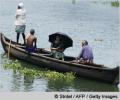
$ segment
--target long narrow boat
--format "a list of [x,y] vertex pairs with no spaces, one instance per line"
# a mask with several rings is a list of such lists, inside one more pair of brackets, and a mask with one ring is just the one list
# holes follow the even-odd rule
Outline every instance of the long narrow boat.
[[3,48],[5,52],[8,52],[10,48],[10,56],[16,57],[18,59],[35,64],[40,65],[44,67],[46,67],[50,69],[62,72],[72,72],[76,74],[77,76],[81,77],[85,77],[93,79],[100,81],[111,83],[118,83],[119,81],[119,66],[114,68],[104,67],[106,66],[95,64],[79,64],[72,61],[75,60],[75,57],[67,56],[64,57],[65,60],[59,60],[54,58],[50,56],[50,52],[40,48],[38,53],[28,53],[25,49],[21,44],[17,44],[16,42],[12,41],[6,37],[1,33],[0,32],[0,37]]

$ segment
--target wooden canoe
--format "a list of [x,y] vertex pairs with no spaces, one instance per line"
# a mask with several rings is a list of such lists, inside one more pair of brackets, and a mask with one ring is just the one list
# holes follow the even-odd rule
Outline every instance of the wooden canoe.
[[21,44],[17,44],[16,42],[12,41],[6,37],[1,33],[0,32],[0,37],[3,48],[5,52],[8,52],[9,47],[10,49],[10,56],[16,57],[18,59],[28,62],[38,65],[45,67],[49,69],[50,69],[62,72],[72,72],[76,74],[76,75],[80,77],[84,77],[93,79],[104,82],[113,83],[118,83],[119,81],[119,66],[118,66],[114,68],[104,67],[106,66],[95,64],[79,64],[71,61],[75,60],[75,57],[67,56],[64,57],[65,60],[64,61],[56,59],[50,56],[50,52],[40,48],[38,53],[28,53]]

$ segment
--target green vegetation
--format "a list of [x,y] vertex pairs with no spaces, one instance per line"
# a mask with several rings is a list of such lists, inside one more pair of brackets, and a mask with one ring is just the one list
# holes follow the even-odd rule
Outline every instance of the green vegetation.
[[111,5],[115,7],[120,7],[120,2],[118,1],[114,1],[116,2],[111,2]]
[[116,7],[120,7],[120,1],[116,1],[118,0],[114,1],[110,2],[111,1],[100,1],[102,2],[95,0],[94,0],[90,2],[97,4],[95,3],[107,4],[111,4],[111,6]]
[[45,78],[51,80],[55,80],[53,81],[57,80],[61,80],[69,82],[74,80],[75,78],[74,74],[72,73],[60,73],[55,71],[51,71],[47,69],[43,68],[38,67],[40,66],[31,65],[27,63],[22,62],[17,60],[9,62],[8,61],[8,59],[6,59],[7,61],[3,61],[7,63],[4,63],[4,68],[9,69],[13,69],[13,71],[18,72],[23,75],[26,76],[31,77],[29,78],[33,77],[36,78],[34,77],[41,78]]

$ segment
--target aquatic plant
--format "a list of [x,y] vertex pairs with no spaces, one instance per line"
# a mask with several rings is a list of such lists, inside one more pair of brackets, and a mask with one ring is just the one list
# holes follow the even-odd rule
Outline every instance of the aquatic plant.
[[110,2],[111,1],[102,1],[92,0],[91,2],[95,4],[100,3],[106,5],[107,4],[111,4],[111,6],[116,7],[120,7],[120,1],[116,1],[118,0],[114,1]]
[[118,1],[113,1],[115,2],[111,2],[111,5],[115,7],[120,7],[120,2]]
[[47,79],[56,81],[57,80],[61,80],[69,82],[74,80],[75,78],[74,73],[71,72],[67,73],[61,73],[54,71],[49,70],[44,68],[42,68],[39,66],[31,65],[27,63],[22,62],[17,60],[10,62],[8,61],[4,61],[4,68],[11,69],[13,69],[13,71],[18,72],[21,74],[23,74],[25,76],[33,77],[42,78],[46,78]]

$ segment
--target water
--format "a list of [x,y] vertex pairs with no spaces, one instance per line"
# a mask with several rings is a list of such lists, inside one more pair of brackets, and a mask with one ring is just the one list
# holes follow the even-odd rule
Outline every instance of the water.
[[[119,12],[117,7],[112,7],[110,1],[111,0],[107,0],[106,2],[102,2],[99,0],[95,0],[98,2],[94,2],[91,0],[76,0],[75,4],[72,3],[72,0],[28,0],[23,0],[25,7],[27,11],[27,23],[26,32],[27,34],[32,27],[36,30],[36,34],[38,38],[38,44],[37,42],[38,47],[46,48],[47,50],[50,46],[50,43],[48,41],[48,35],[58,31],[66,33],[73,39],[74,43],[73,47],[69,48],[65,51],[65,54],[68,55],[76,56],[79,54],[81,47],[80,42],[85,39],[89,41],[89,44],[93,47],[94,55],[94,62],[101,64],[105,64],[104,65],[112,68],[117,66],[120,65],[119,49],[118,44],[119,46],[119,29],[118,31],[119,25]],[[0,91],[118,91],[117,87],[109,84],[103,83],[98,82],[82,78],[78,79],[75,79],[73,82],[69,83],[64,82],[60,81],[55,81],[42,78],[32,78],[34,79],[25,78],[25,76],[19,73],[15,73],[12,69],[5,69],[2,65],[3,60],[2,62],[4,52],[1,45],[0,46],[0,52],[1,56],[0,61],[1,66],[0,67]],[[22,0],[0,0],[0,32],[3,32],[5,35],[13,40],[16,40],[14,29],[14,21],[15,13],[17,6],[17,4]],[[95,39],[99,39],[103,41],[95,41]],[[21,42],[23,42],[22,38],[21,37]]]

